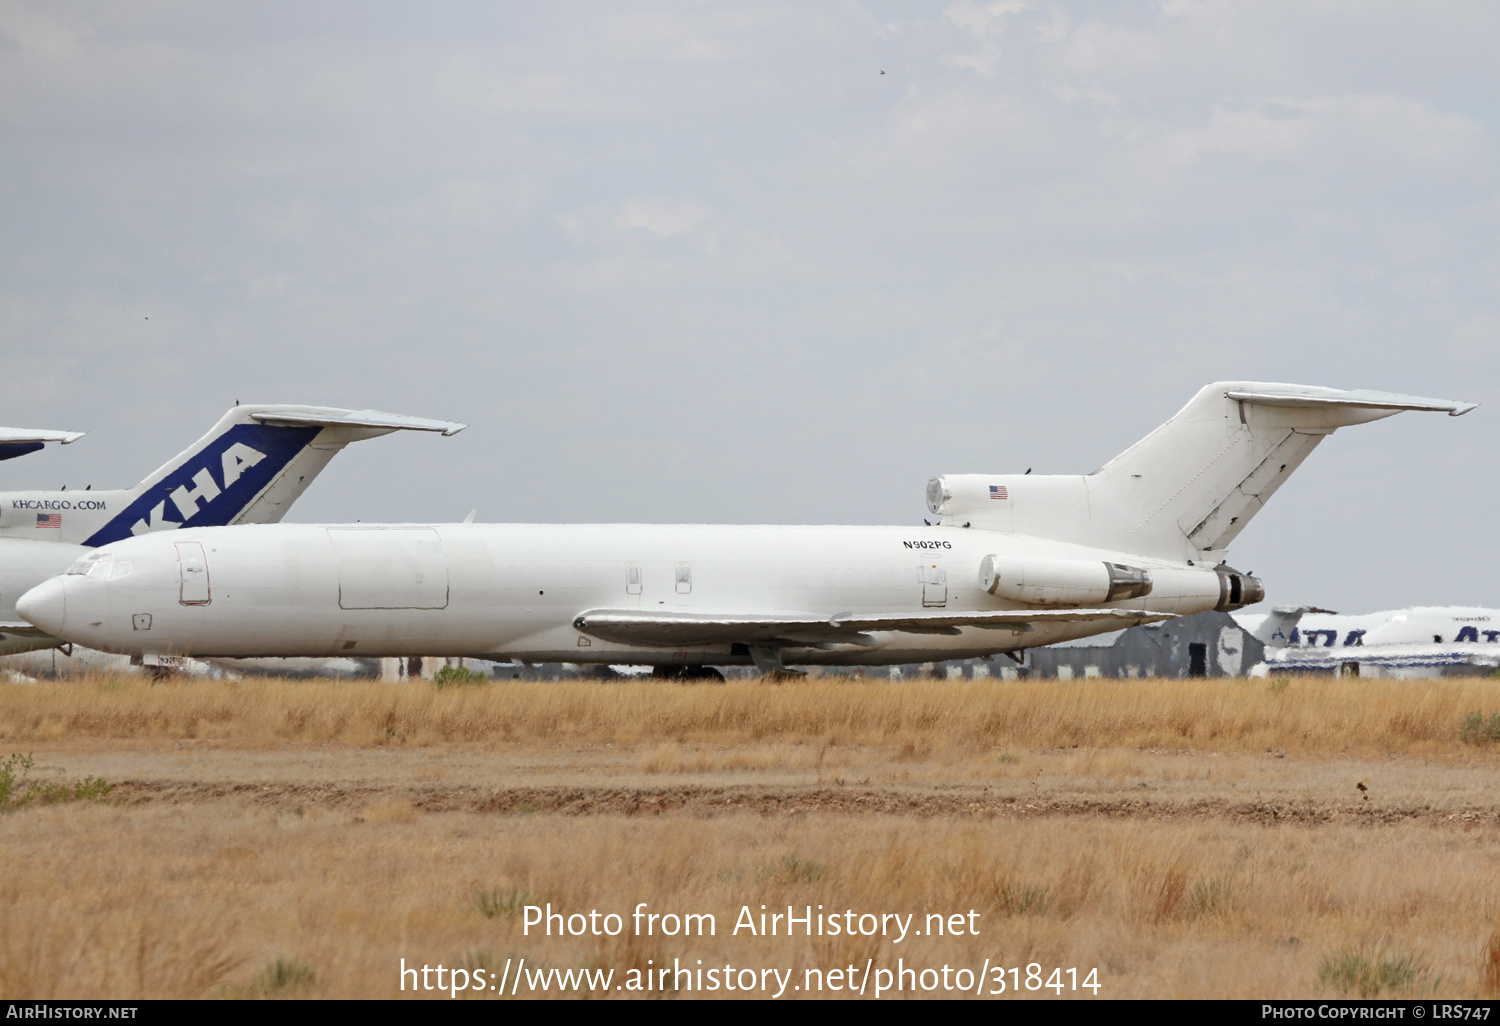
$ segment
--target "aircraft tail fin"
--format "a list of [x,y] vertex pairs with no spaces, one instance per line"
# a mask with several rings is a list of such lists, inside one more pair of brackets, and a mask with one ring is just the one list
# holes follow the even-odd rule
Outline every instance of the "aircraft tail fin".
[[1347,391],[1311,386],[1249,382],[1221,382],[1206,386],[1175,416],[1086,479],[1095,537],[1111,546],[1145,554],[1217,562],[1232,541],[1326,435],[1341,427],[1370,422],[1407,410],[1441,411],[1457,417],[1477,404],[1360,390]]
[[434,431],[450,436],[464,429],[463,424],[394,415],[370,410],[357,411],[311,406],[246,405],[233,407],[206,435],[127,492],[127,505],[82,543],[93,547],[152,530],[279,521],[288,507],[346,444],[400,430]]
[[1287,647],[1291,642],[1292,637],[1302,616],[1309,612],[1323,614],[1335,614],[1335,611],[1306,605],[1294,607],[1284,606],[1274,607],[1251,635],[1258,640],[1268,649],[1273,650]]
[[1229,544],[1324,437],[1338,428],[1377,420],[1407,410],[1443,411],[1458,417],[1478,404],[1367,391],[1347,391],[1311,386],[1249,382],[1219,382],[1204,387],[1172,418],[1091,475],[945,475],[928,482],[928,509],[953,521],[989,529],[1036,536],[1177,561],[1220,563]]

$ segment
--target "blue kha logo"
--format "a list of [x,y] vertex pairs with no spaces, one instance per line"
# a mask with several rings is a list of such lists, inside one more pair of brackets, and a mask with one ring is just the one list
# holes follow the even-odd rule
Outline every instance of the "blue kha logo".
[[189,526],[223,526],[233,521],[285,468],[321,429],[316,427],[299,428],[236,424],[151,487],[83,544],[97,546],[134,535]]

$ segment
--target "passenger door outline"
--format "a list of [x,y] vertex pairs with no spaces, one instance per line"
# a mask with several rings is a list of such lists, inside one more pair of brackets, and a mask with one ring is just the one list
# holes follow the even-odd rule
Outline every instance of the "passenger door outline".
[[946,606],[947,594],[946,570],[939,565],[924,565],[918,568],[923,590],[922,599],[924,608],[939,608]]
[[181,542],[175,544],[179,562],[180,584],[180,605],[203,606],[211,603],[211,594],[209,577],[205,553],[200,542]]

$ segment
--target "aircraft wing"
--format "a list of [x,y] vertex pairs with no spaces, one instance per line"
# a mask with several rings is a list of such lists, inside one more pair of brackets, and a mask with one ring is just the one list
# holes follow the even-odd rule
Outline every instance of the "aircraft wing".
[[777,642],[800,644],[843,643],[870,644],[869,632],[887,631],[957,636],[963,627],[1029,632],[1044,624],[1109,621],[1111,629],[1175,618],[1175,614],[1113,609],[1076,609],[1068,610],[938,611],[927,613],[856,614],[846,612],[823,618],[814,614],[768,615],[681,613],[658,613],[627,610],[590,610],[574,619],[576,629],[604,640],[635,645],[767,644]]
[[28,623],[14,621],[0,623],[0,656],[14,655],[36,650],[63,646],[62,640],[51,634]]
[[52,441],[68,444],[82,437],[85,432],[77,432],[0,427],[0,460],[11,459],[43,448],[46,443]]
[[251,419],[263,423],[278,425],[369,428],[392,430],[411,430],[440,432],[447,437],[466,429],[466,424],[391,414],[373,410],[352,411],[332,408],[290,407],[282,408],[269,407],[251,414]]
[[54,636],[30,623],[22,621],[0,622],[0,635],[7,635],[15,637],[38,638],[50,638]]

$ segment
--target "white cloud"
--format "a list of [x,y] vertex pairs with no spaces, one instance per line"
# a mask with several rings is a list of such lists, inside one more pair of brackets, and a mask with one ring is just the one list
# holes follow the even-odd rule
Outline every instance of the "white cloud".
[[711,208],[696,201],[670,202],[638,198],[627,201],[614,221],[619,228],[642,228],[657,238],[665,238],[688,233],[712,216]]
[[968,53],[948,55],[943,58],[946,63],[973,71],[986,78],[993,79],[998,75],[1002,58],[1001,39],[1005,33],[1009,19],[1032,6],[1024,0],[995,0],[989,3],[979,3],[974,0],[962,0],[945,10],[945,18],[973,37],[979,48]]
[[1500,353],[1500,314],[1479,314],[1467,317],[1454,325],[1448,340],[1447,351],[1450,358],[1461,360],[1467,359],[1489,361]]
[[[955,2],[926,7],[686,2],[343,7],[292,3],[76,5],[0,2],[0,195],[6,209],[4,339],[18,351],[3,388],[15,422],[49,423],[51,396],[83,404],[134,443],[147,429],[190,437],[237,394],[453,416],[475,424],[457,443],[421,449],[420,472],[465,485],[494,517],[909,520],[933,467],[994,467],[1022,425],[1040,469],[1087,469],[1169,415],[1207,376],[1243,374],[1489,397],[1500,385],[1488,359],[1500,319],[1500,168],[1492,139],[1500,123],[1500,9],[1438,0],[1420,6],[1316,0],[1092,4]],[[299,508],[299,518],[428,518],[449,486],[370,490],[367,481],[406,472],[394,443],[343,456]],[[1255,559],[1268,576],[1302,573],[1299,553],[1361,544],[1320,538],[1315,515],[1284,552]],[[1360,605],[1396,588],[1376,570],[1353,564],[1321,601]],[[475,478],[472,442],[492,428],[504,471]],[[1500,445],[1481,413],[1444,430]],[[1403,420],[1383,436],[1396,458],[1423,427]],[[201,404],[141,404],[165,380]],[[1485,587],[1500,571],[1500,555],[1472,571]],[[599,423],[630,424],[629,437],[601,440]],[[553,487],[585,467],[592,488]],[[997,408],[995,382],[1022,381]]]
[[1397,169],[1418,168],[1441,179],[1462,180],[1494,170],[1493,144],[1484,126],[1470,118],[1409,99],[1385,96],[1343,96],[1299,98],[1257,98],[1235,107],[1214,105],[1203,125],[1189,128],[1128,118],[1115,126],[1137,167],[1156,179],[1167,179],[1195,168],[1209,155],[1234,156],[1261,163],[1280,163],[1322,169],[1330,176],[1349,176],[1361,193]]

